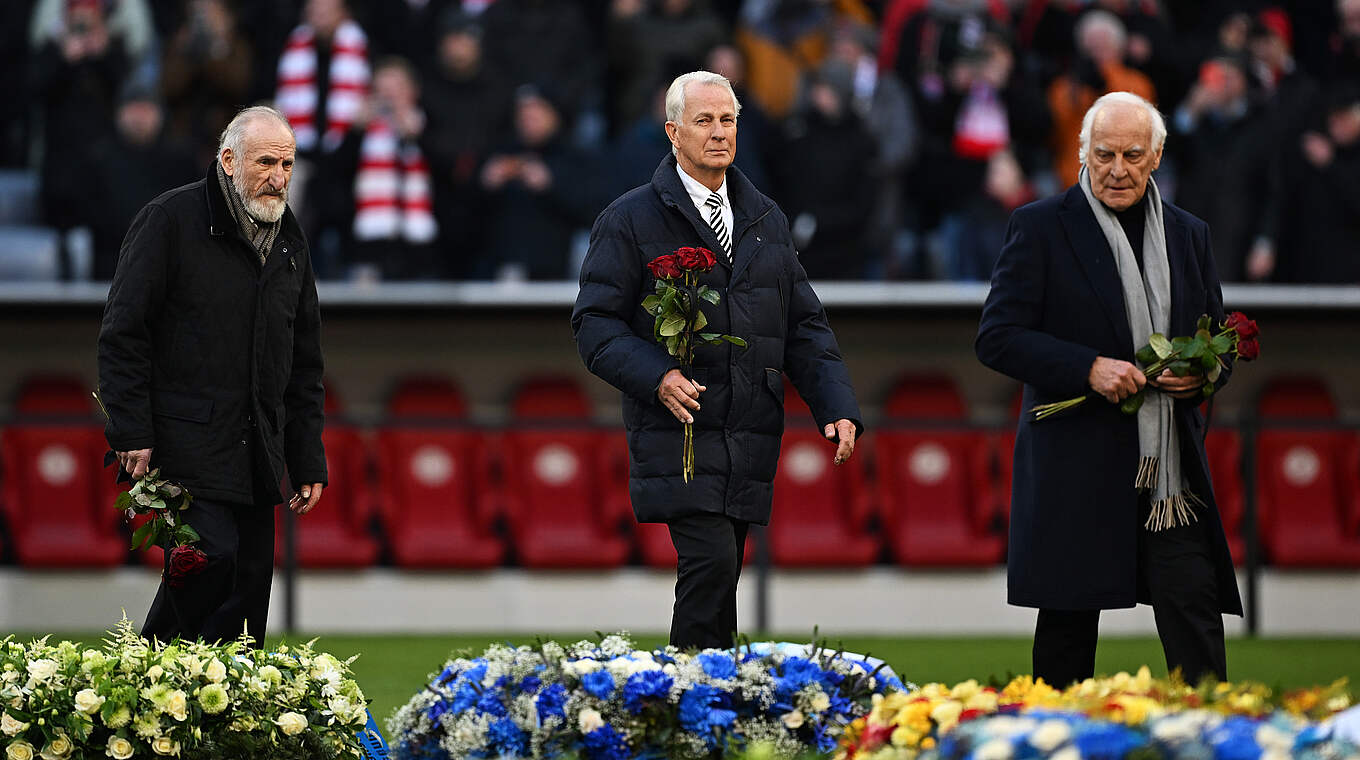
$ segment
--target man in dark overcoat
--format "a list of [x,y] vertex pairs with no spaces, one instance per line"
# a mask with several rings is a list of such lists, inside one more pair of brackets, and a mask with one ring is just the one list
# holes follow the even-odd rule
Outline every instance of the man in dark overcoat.
[[204,179],[162,194],[145,206],[132,222],[121,251],[98,337],[99,389],[108,418],[105,435],[125,471],[135,479],[158,467],[162,477],[184,485],[195,498],[183,518],[202,538],[197,544],[208,560],[201,571],[181,578],[167,571],[143,627],[144,636],[231,640],[247,629],[258,642],[264,637],[272,577],[275,515],[285,471],[294,488],[290,507],[302,514],[314,508],[328,479],[322,442],[323,398],[319,308],[308,246],[286,199],[295,153],[295,137],[286,119],[274,109],[254,106],[239,113],[224,131],[219,154]]
[[[616,199],[597,219],[583,266],[572,323],[580,354],[590,371],[620,389],[630,454],[630,497],[638,521],[667,523],[678,557],[676,595],[670,639],[676,647],[731,647],[737,624],[736,592],[749,524],[767,524],[783,426],[784,372],[809,405],[826,438],[836,443],[835,463],[849,459],[863,427],[848,373],[820,302],[799,263],[784,214],[732,166],[739,104],[726,78],[706,71],[678,76],[667,93],[665,127],[674,151],[662,161],[650,182]],[[705,307],[709,330],[745,339],[747,346],[698,347],[691,377],[653,336],[653,321],[640,304],[655,287],[646,263],[681,247],[705,247],[715,254],[718,264],[699,281],[721,293],[721,303]],[[682,434],[684,422],[693,422],[695,476],[687,483],[682,475]]]
[[[1209,675],[1226,678],[1222,613],[1242,614],[1230,555],[1212,493],[1203,444],[1206,423],[1198,408],[1204,376],[1145,378],[1133,356],[1152,328],[1168,336],[1191,335],[1201,314],[1223,322],[1220,287],[1205,223],[1161,199],[1150,176],[1159,163],[1166,127],[1153,105],[1131,93],[1108,93],[1087,112],[1081,135],[1082,180],[1065,193],[1015,210],[985,304],[975,348],[982,363],[1024,383],[1023,410],[1016,439],[1007,587],[1011,604],[1039,609],[1033,647],[1033,674],[1058,687],[1093,675],[1100,610],[1152,604],[1168,665],[1192,682]],[[1072,411],[1033,423],[1032,407],[1088,393],[1099,395]],[[1146,385],[1153,386],[1137,415],[1124,415],[1116,404]]]

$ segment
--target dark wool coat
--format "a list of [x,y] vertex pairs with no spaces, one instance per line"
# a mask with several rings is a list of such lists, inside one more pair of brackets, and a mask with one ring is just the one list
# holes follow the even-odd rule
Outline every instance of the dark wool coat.
[[195,495],[240,503],[278,503],[285,465],[293,485],[328,481],[322,441],[323,399],[319,309],[308,246],[290,209],[284,213],[281,229],[265,264],[239,231],[220,188],[214,164],[207,178],[165,193],[150,202],[134,219],[125,240],[107,301],[98,340],[98,368],[101,397],[109,415],[105,437],[115,451],[153,448],[152,467],[161,467],[163,476],[182,483]]
[[[984,308],[975,347],[982,363],[1025,384],[1015,450],[1008,566],[1009,602],[1014,605],[1056,609],[1112,609],[1149,601],[1137,581],[1137,539],[1141,526],[1138,495],[1133,486],[1139,458],[1137,420],[1097,396],[1076,409],[1035,424],[1026,413],[1036,405],[1086,394],[1090,367],[1098,355],[1133,362],[1135,352],[1114,257],[1079,186],[1066,193],[1022,207],[1013,214]],[[1170,204],[1163,205],[1171,281],[1170,336],[1192,334],[1202,313],[1224,320],[1220,287],[1205,223]],[[1223,612],[1242,614],[1230,555],[1211,489],[1203,443],[1205,421],[1195,401],[1176,401],[1175,411],[1183,468],[1191,489],[1207,506],[1195,510],[1208,535],[1218,581],[1218,602]]]
[[[601,213],[593,229],[571,322],[581,355],[590,371],[623,391],[623,410],[630,450],[630,498],[639,522],[661,522],[699,512],[719,513],[748,522],[767,524],[783,426],[783,372],[787,373],[821,426],[843,418],[853,420],[860,430],[860,413],[845,365],[823,309],[799,263],[784,214],[734,167],[726,173],[733,215],[734,266],[730,268],[711,229],[700,216],[678,177],[674,156],[665,157],[649,184],[626,193]],[[698,347],[694,377],[705,387],[694,423],[695,479],[686,485],[682,478],[682,425],[659,401],[655,392],[664,374],[679,365],[653,338],[653,319],[639,305],[656,283],[645,266],[651,259],[684,246],[702,246],[714,251],[721,263],[699,281],[721,292],[719,306],[705,305],[710,330],[745,338],[749,347]]]

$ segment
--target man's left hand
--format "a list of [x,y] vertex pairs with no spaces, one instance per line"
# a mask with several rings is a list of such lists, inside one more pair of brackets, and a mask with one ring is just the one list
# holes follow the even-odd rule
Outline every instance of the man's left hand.
[[1165,369],[1155,378],[1149,379],[1149,384],[1160,391],[1175,398],[1182,399],[1194,398],[1199,392],[1207,379],[1202,375],[1191,375],[1183,377],[1179,377],[1173,374],[1170,369]]
[[297,493],[291,499],[288,506],[291,510],[300,515],[306,514],[314,508],[321,498],[323,487],[323,483],[303,484]]
[[839,441],[838,446],[834,459],[834,464],[839,465],[849,459],[853,453],[855,447],[856,427],[854,423],[847,419],[841,419],[833,424],[827,424],[824,429],[824,435],[828,440]]

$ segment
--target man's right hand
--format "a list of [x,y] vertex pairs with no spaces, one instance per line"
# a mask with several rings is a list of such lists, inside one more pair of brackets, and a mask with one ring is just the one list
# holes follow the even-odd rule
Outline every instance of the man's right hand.
[[135,480],[145,475],[148,470],[152,452],[152,448],[136,450],[115,452],[120,464],[131,476]]
[[705,391],[706,387],[690,381],[679,369],[671,369],[664,376],[657,390],[658,399],[680,422],[693,423],[692,411],[697,411],[701,408],[698,399],[701,392]]
[[1111,403],[1117,403],[1139,391],[1147,383],[1144,374],[1133,364],[1125,361],[1103,357],[1097,357],[1091,367],[1088,378],[1091,388]]

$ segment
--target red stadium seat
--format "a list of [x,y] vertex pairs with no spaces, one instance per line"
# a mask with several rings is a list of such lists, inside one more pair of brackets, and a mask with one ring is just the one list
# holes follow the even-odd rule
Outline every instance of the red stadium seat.
[[453,383],[441,379],[417,378],[401,383],[387,405],[392,419],[377,432],[381,512],[390,539],[394,562],[402,567],[443,568],[484,568],[501,564],[506,548],[492,530],[496,515],[488,494],[490,473],[487,437],[478,431],[464,427],[466,403]]
[[1243,521],[1245,512],[1243,483],[1241,473],[1241,441],[1239,433],[1235,429],[1214,427],[1208,432],[1205,444],[1215,499],[1234,563],[1239,566],[1245,563],[1245,543],[1242,535]]
[[861,459],[853,458],[841,466],[833,465],[834,447],[818,429],[809,409],[790,384],[785,387],[786,428],[774,487],[772,520],[767,533],[773,564],[786,567],[861,566],[873,564],[881,548],[877,537],[866,532],[865,526],[871,514]]
[[518,390],[511,404],[514,426],[502,436],[502,465],[505,474],[503,494],[519,561],[527,567],[617,567],[628,560],[629,544],[617,531],[626,518],[610,484],[617,482],[617,464],[611,473],[609,458],[600,454],[609,436],[591,426],[589,401],[573,381],[563,378],[542,378],[529,381]]
[[875,457],[881,517],[893,556],[900,564],[930,566],[968,566],[991,565],[1001,561],[1005,547],[1001,536],[978,530],[977,510],[986,502],[991,487],[987,473],[978,466],[986,459],[977,453],[986,441],[978,432],[946,429],[952,421],[962,426],[966,419],[963,402],[950,379],[933,375],[904,378],[885,406],[885,420],[877,435]]
[[0,461],[5,475],[1,492],[18,562],[27,567],[108,567],[123,563],[127,557],[127,544],[111,502],[100,503],[103,455],[106,449],[98,419],[91,415],[94,407],[89,388],[77,379],[43,377],[30,380],[22,386],[15,404],[16,422],[0,432]]
[[[1258,484],[1262,509],[1261,536],[1270,560],[1276,565],[1295,567],[1360,567],[1360,538],[1353,529],[1358,475],[1354,461],[1347,461],[1354,437],[1343,432],[1304,428],[1308,423],[1336,420],[1336,410],[1329,393],[1319,380],[1293,379],[1274,382],[1264,391],[1260,404],[1262,427],[1257,446]],[[1287,427],[1289,421],[1302,423],[1298,428]]]
[[[367,530],[367,525],[374,512],[371,491],[368,480],[368,456],[364,439],[358,430],[343,420],[343,408],[337,395],[328,385],[326,392],[326,423],[322,435],[330,484],[323,490],[323,497],[317,508],[295,520],[297,535],[297,562],[300,567],[323,568],[366,567],[374,564],[378,555],[378,544]],[[286,508],[276,509],[276,561],[282,563],[285,555],[284,534]]]

